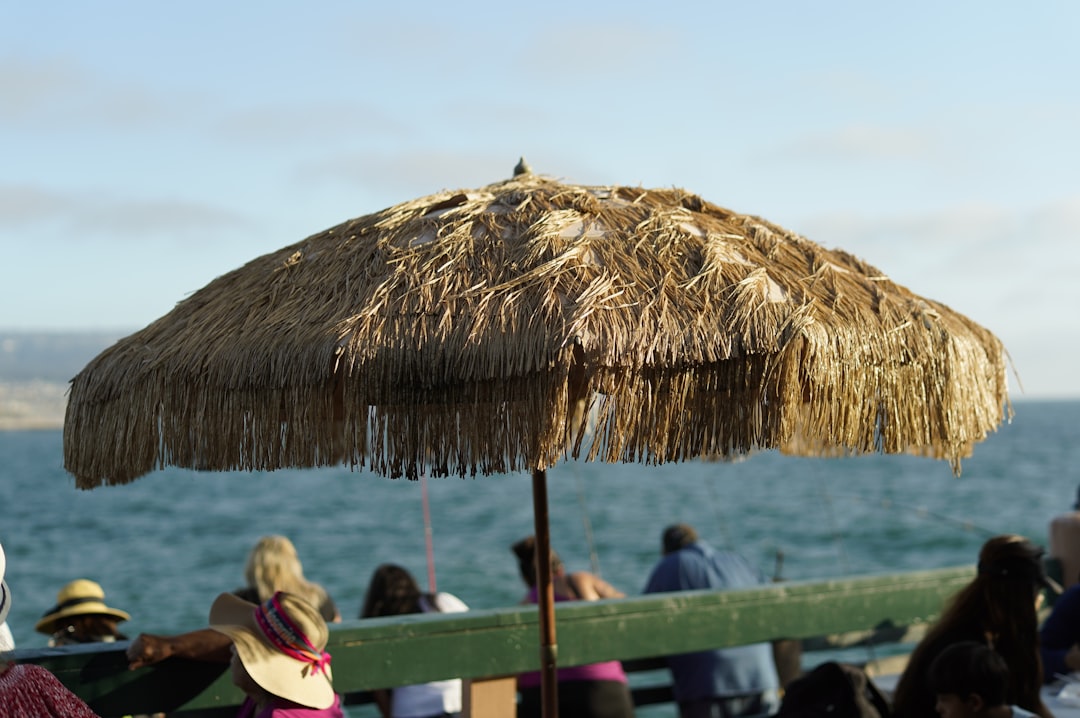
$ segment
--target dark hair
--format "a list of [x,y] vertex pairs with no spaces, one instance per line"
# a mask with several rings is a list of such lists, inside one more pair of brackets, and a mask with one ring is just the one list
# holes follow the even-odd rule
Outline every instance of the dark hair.
[[[518,559],[519,570],[523,581],[531,588],[537,585],[536,570],[536,544],[534,536],[528,536],[514,543],[510,548]],[[562,562],[555,551],[551,549],[551,567],[553,573],[557,573],[563,566]]]
[[683,523],[669,525],[663,532],[661,541],[662,547],[662,553],[665,555],[678,551],[687,546],[697,542],[698,536],[695,530],[690,525]]
[[965,641],[948,645],[930,664],[928,682],[930,690],[936,694],[952,694],[965,698],[971,695],[978,695],[987,707],[1007,705],[1007,690],[1009,671],[1004,659],[991,648],[975,641]]
[[115,617],[103,614],[78,614],[55,620],[52,636],[53,643],[58,646],[82,643],[90,643],[123,640],[127,640],[127,636],[120,632],[118,626],[119,620]]
[[[1039,692],[1042,682],[1042,667],[1038,647],[1038,621],[1035,601],[1040,587],[1037,571],[1014,571],[980,570],[972,581],[955,595],[915,649],[894,693],[894,714],[899,718],[932,714],[934,698],[927,685],[931,662],[949,645],[963,641],[981,641],[990,645],[1004,660],[1008,669],[1006,701],[1036,713],[1042,704]],[[1006,565],[1041,564],[1042,549],[1021,536],[1001,534],[986,541],[979,554],[979,566],[990,567]]]
[[413,576],[403,567],[393,564],[381,564],[372,574],[359,617],[364,618],[422,613],[421,598],[426,597],[430,606],[435,607],[433,594],[422,592]]

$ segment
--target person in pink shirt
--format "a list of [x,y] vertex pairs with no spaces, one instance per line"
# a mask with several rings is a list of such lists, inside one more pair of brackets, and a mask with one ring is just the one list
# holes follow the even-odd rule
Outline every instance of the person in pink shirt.
[[[626,675],[618,660],[557,669],[559,715],[586,718],[634,718],[634,708]],[[624,594],[596,575],[585,571],[568,573],[556,553],[552,551],[551,556],[553,584],[555,601],[592,600],[624,597]],[[523,603],[536,603],[538,598],[536,579],[536,558],[535,537],[529,536],[513,544],[511,548],[518,559],[521,576],[528,589]],[[537,718],[541,717],[540,672],[532,672],[519,675],[518,686],[521,698],[518,708],[518,718]]]

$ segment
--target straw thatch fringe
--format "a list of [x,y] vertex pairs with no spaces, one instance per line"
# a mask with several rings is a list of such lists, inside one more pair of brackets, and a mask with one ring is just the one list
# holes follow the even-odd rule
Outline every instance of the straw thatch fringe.
[[345,463],[391,476],[488,474],[547,467],[567,454],[605,461],[667,462],[777,447],[796,454],[911,452],[958,461],[1002,421],[1008,408],[1004,348],[990,332],[940,304],[918,297],[846,252],[828,250],[759,218],[736,214],[680,190],[572,186],[527,174],[483,189],[422,198],[347,222],[225,274],[177,305],[169,314],[100,354],[73,381],[64,432],[65,464],[82,487],[125,482],[165,464],[208,469],[265,469]]

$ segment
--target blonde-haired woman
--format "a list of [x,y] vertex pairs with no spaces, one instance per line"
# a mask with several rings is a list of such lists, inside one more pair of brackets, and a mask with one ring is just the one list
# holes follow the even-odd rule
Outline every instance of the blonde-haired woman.
[[[288,538],[278,535],[270,535],[261,537],[249,553],[244,572],[247,585],[231,593],[249,603],[261,605],[281,591],[300,597],[318,610],[326,622],[341,622],[341,616],[336,606],[323,587],[306,579],[295,547]],[[208,628],[171,636],[141,633],[131,642],[126,652],[131,670],[153,664],[174,656],[212,662],[229,662],[231,641],[223,634]]]
[[273,597],[276,592],[283,591],[300,597],[319,609],[321,616],[328,622],[341,622],[341,616],[336,606],[323,587],[306,579],[295,546],[287,537],[280,535],[268,535],[260,538],[248,555],[244,571],[246,587],[233,593],[250,603],[261,604]]

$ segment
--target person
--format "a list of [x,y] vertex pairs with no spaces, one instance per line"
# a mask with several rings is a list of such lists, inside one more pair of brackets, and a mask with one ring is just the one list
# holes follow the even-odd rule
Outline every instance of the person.
[[1080,583],[1068,589],[1054,602],[1051,612],[1040,628],[1040,652],[1043,668],[1043,679],[1045,683],[1052,682],[1056,674],[1066,674],[1080,670]]
[[6,584],[2,584],[3,574],[6,567],[6,562],[2,547],[0,545],[0,585],[2,585],[2,590],[0,590],[0,655],[15,650],[15,643],[14,638],[6,621],[6,617],[10,604]]
[[[17,663],[8,659],[6,652],[0,652],[0,718],[24,718],[31,716],[38,718],[97,718],[97,714],[93,712],[87,704],[63,685],[51,672],[40,665]],[[5,580],[6,560],[2,545],[0,547],[0,624],[5,623],[11,606],[11,594]]]
[[[422,592],[415,579],[405,568],[394,564],[381,564],[372,574],[359,617],[366,618],[436,612],[451,613],[468,611],[468,606],[455,595],[445,592]],[[459,715],[462,709],[462,683],[459,678],[416,685],[401,686],[389,691],[380,690],[373,693],[382,718],[430,718]]]
[[[673,689],[681,718],[731,717],[775,713],[779,707],[779,678],[769,642],[669,656],[667,660],[673,681]],[[651,572],[644,589],[646,594],[690,590],[743,588],[769,584],[767,577],[747,559],[736,552],[716,550],[699,538],[695,529],[683,522],[665,527],[661,536],[661,558]]]
[[[559,715],[586,718],[631,718],[635,713],[626,675],[618,660],[557,669]],[[625,595],[598,576],[586,571],[567,573],[561,559],[551,550],[551,570],[555,602],[625,597]],[[538,597],[535,537],[529,536],[514,543],[511,548],[517,557],[520,575],[527,587],[527,594],[521,603],[537,603]],[[541,677],[539,672],[529,672],[518,676],[519,699],[518,718],[538,718],[541,714]]]
[[330,654],[325,650],[329,634],[326,622],[318,609],[299,596],[279,591],[260,604],[254,604],[229,593],[220,594],[211,607],[209,617],[210,628],[226,637],[231,643],[231,681],[247,695],[236,718],[344,718],[340,698],[333,689]]
[[1060,561],[1062,584],[1066,589],[1080,582],[1080,488],[1078,488],[1076,498],[1071,511],[1060,514],[1052,518],[1048,531],[1049,536],[1048,547],[1049,556]]
[[893,718],[924,718],[935,715],[935,697],[929,681],[932,661],[949,645],[963,641],[976,641],[991,647],[1004,659],[1009,672],[1007,696],[1012,703],[1046,718],[1053,718],[1041,698],[1042,668],[1038,647],[1038,606],[1042,598],[1041,590],[1060,590],[1044,573],[1041,548],[1019,535],[999,535],[986,540],[979,553],[976,576],[949,601],[942,614],[917,645],[897,683],[893,697]]
[[[280,590],[299,595],[318,607],[321,615],[327,622],[341,622],[341,616],[335,604],[323,587],[306,579],[295,546],[287,537],[276,535],[262,536],[249,553],[244,570],[246,585],[232,592],[249,603],[262,603]],[[140,633],[125,650],[131,670],[157,663],[173,656],[212,662],[227,662],[229,658],[229,641],[220,633],[206,628],[181,634],[169,636]]]
[[107,606],[104,601],[105,594],[100,584],[88,579],[77,579],[66,584],[58,593],[56,605],[46,611],[34,627],[37,632],[50,636],[49,646],[60,646],[79,643],[110,642],[128,639],[117,627],[120,622],[130,620],[130,616],[127,612]]
[[235,591],[236,595],[250,602],[257,603],[263,602],[279,591],[288,592],[301,597],[318,608],[323,618],[328,622],[341,622],[341,616],[334,602],[323,587],[306,579],[296,548],[287,537],[280,535],[268,535],[260,538],[249,554],[244,571],[246,586]]
[[13,635],[6,621],[0,623],[0,653],[9,652],[14,650],[16,646]]
[[931,663],[929,673],[929,688],[936,696],[935,708],[940,718],[1034,718],[1034,714],[1017,706],[1008,704],[1007,689],[1009,681],[1009,671],[1004,659],[986,644],[975,641],[964,641],[947,646]]

